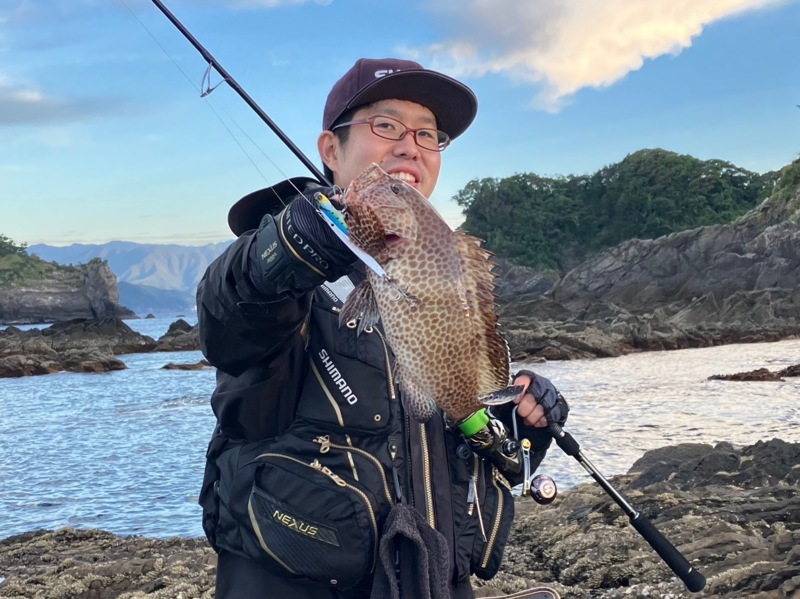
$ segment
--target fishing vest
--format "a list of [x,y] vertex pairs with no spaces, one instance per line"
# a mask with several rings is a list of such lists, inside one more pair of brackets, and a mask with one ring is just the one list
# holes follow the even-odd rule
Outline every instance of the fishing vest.
[[370,588],[383,523],[395,502],[411,503],[449,543],[453,583],[463,580],[472,573],[488,580],[497,572],[513,517],[513,501],[508,482],[494,467],[473,455],[458,433],[448,430],[440,414],[423,424],[411,420],[404,412],[393,372],[393,357],[380,324],[357,334],[355,322],[339,324],[339,313],[347,296],[359,279],[355,274],[317,288],[303,330],[306,360],[300,374],[304,379],[290,425],[266,440],[250,441],[230,440],[217,430],[209,446],[206,474],[200,501],[204,509],[204,529],[213,546],[253,559],[275,575],[315,580],[340,588]]

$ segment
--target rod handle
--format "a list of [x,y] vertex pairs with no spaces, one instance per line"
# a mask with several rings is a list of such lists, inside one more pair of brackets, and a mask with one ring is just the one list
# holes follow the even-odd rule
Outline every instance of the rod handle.
[[676,575],[682,580],[688,590],[695,593],[701,591],[706,583],[705,577],[698,571],[693,568],[685,558],[655,526],[641,512],[630,518],[631,524],[651,546]]

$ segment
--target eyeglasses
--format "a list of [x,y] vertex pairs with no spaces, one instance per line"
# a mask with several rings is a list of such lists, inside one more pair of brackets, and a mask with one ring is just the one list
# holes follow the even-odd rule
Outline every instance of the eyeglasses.
[[442,131],[431,128],[425,128],[413,129],[406,126],[399,120],[384,115],[377,115],[368,118],[341,123],[334,126],[332,130],[351,125],[369,124],[373,134],[385,139],[400,141],[409,133],[413,134],[416,145],[424,149],[441,152],[450,144],[450,136]]

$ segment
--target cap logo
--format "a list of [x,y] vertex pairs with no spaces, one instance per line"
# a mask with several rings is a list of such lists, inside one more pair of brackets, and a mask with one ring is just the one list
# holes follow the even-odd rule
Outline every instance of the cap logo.
[[378,69],[380,70],[376,70],[374,74],[375,78],[380,78],[387,75],[391,74],[395,72],[398,72],[402,69]]

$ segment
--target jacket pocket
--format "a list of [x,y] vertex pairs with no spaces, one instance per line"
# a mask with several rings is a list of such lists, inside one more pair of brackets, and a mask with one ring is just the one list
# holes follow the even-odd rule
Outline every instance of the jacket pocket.
[[264,561],[273,569],[276,565],[289,574],[303,577],[344,588],[352,586],[373,570],[376,558],[378,527],[374,500],[371,493],[344,479],[316,460],[309,463],[295,457],[278,453],[265,453],[256,458],[258,465],[247,508],[250,522]]
[[485,483],[483,487],[484,495],[480,508],[480,514],[485,535],[479,531],[475,539],[471,563],[472,572],[481,579],[488,580],[496,575],[500,567],[505,547],[514,517],[514,502],[510,485],[500,472],[491,464],[485,463],[482,471]]

